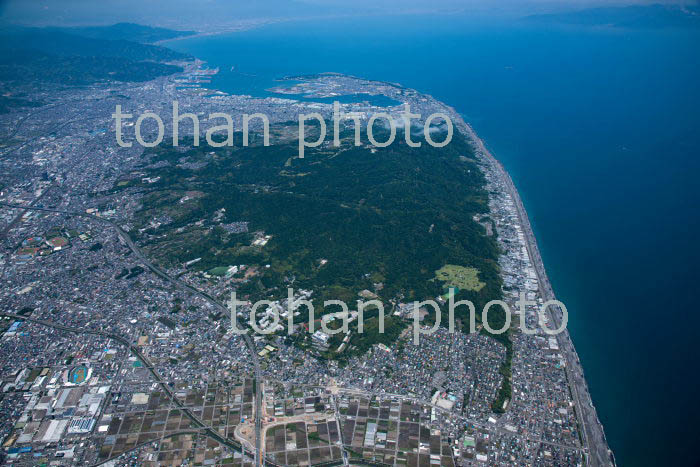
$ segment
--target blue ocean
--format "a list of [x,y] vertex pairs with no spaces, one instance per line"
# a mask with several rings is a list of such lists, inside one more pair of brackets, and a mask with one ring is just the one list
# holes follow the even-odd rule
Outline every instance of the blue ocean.
[[553,287],[570,312],[569,329],[581,359],[594,402],[619,465],[693,465],[700,460],[697,442],[700,405],[695,402],[700,380],[697,361],[700,321],[697,305],[700,207],[700,31],[672,29],[630,29],[536,24],[523,20],[501,21],[453,16],[405,16],[286,22],[228,35],[200,37],[172,42],[167,46],[193,54],[221,70],[210,86],[227,92],[263,96],[278,77],[329,71],[398,83],[431,94],[459,110],[513,177],[530,216]]

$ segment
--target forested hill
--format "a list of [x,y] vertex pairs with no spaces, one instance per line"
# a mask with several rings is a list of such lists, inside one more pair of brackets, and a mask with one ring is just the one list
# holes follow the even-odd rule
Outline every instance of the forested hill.
[[34,81],[81,85],[110,80],[123,81],[147,81],[157,77],[181,71],[181,67],[163,63],[189,59],[189,56],[164,47],[140,43],[123,39],[111,40],[83,37],[53,29],[19,28],[11,28],[0,34],[0,80],[7,82],[16,81],[30,82]]
[[636,28],[700,28],[700,7],[696,5],[683,6],[679,5],[667,5],[655,4],[653,5],[639,5],[623,7],[608,7],[594,8],[571,12],[551,14],[534,15],[526,18],[528,21],[541,23],[545,22],[591,26],[606,26]]
[[[479,307],[502,295],[498,263],[499,248],[477,219],[488,215],[488,199],[484,178],[463,135],[457,134],[445,148],[434,148],[423,142],[422,148],[409,148],[398,135],[396,142],[387,148],[355,147],[351,144],[311,149],[304,159],[295,158],[296,141],[241,149],[197,147],[186,150],[163,146],[145,152],[145,165],[116,184],[114,190],[147,190],[142,209],[134,220],[134,237],[161,266],[178,268],[188,261],[198,260],[191,268],[215,275],[232,265],[244,265],[258,273],[245,278],[238,288],[239,294],[255,299],[286,296],[288,286],[312,290],[314,300],[339,299],[353,304],[362,290],[369,290],[386,304],[435,298],[446,293],[450,276],[460,276],[458,297],[470,299]],[[244,233],[231,233],[230,226],[248,223]]]
[[195,31],[184,31],[141,25],[133,23],[118,23],[113,25],[107,26],[74,27],[66,28],[47,28],[50,30],[96,39],[111,40],[123,40],[148,44],[164,40],[187,36],[195,34]]
[[148,60],[153,61],[164,61],[184,59],[189,56],[164,47],[141,43],[129,40],[119,39],[98,39],[85,37],[53,29],[15,29],[6,34],[0,35],[0,43],[2,47],[23,50],[31,49],[52,55],[63,56],[97,57],[113,57],[136,61]]

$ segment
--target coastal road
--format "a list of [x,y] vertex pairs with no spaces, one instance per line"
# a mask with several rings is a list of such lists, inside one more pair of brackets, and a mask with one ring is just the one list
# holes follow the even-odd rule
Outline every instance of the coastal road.
[[[583,437],[587,465],[595,467],[600,466],[615,466],[614,457],[605,437],[602,425],[599,420],[591,399],[579,359],[569,335],[568,329],[556,335],[560,350],[566,360],[566,372],[580,427]],[[526,245],[528,253],[536,272],[543,300],[547,301],[556,299],[544,267],[534,234],[531,227],[527,213],[512,180],[500,162],[493,157],[473,129],[462,120],[463,125],[466,132],[474,144],[476,152],[483,157],[493,166],[514,202],[521,227],[526,238]],[[553,307],[549,307],[548,312],[551,320],[558,330],[561,322],[557,312],[552,312]]]
[[[569,385],[575,404],[585,442],[588,466],[605,466],[614,465],[614,459],[605,438],[604,432],[592,402],[579,360],[567,329],[556,336],[559,345],[560,351],[566,360],[566,372]],[[527,250],[536,272],[542,295],[543,301],[557,300],[545,271],[527,215],[511,179],[502,168],[507,185],[514,200],[520,221],[527,240]],[[559,329],[561,322],[559,310],[549,306],[548,311],[550,320],[555,324],[554,328]]]

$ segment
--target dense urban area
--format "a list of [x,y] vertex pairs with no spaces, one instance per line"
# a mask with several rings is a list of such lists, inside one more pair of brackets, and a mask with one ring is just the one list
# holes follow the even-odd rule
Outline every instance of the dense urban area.
[[[556,306],[539,315],[540,306],[553,297],[527,217],[510,178],[456,111],[430,96],[393,84],[328,73],[282,80],[265,98],[226,94],[208,85],[217,71],[198,60],[173,54],[116,80],[97,76],[89,82],[66,83],[70,68],[48,77],[23,64],[35,81],[16,81],[1,64],[0,182],[0,463],[11,465],[609,465],[613,463],[568,332],[547,334],[562,325],[563,313]],[[364,138],[359,148],[352,144],[352,121],[344,121],[342,144],[336,148],[331,139],[297,157],[297,115],[319,112],[332,130],[333,100],[350,95],[339,107],[365,124],[373,113],[386,112],[399,121],[406,105],[422,117],[438,112],[448,115],[455,126],[455,143],[443,149],[373,148]],[[480,305],[493,298],[505,301],[514,312],[508,331],[498,336],[485,330],[480,315],[471,334],[467,317],[458,313],[456,329],[449,329],[445,320],[413,344],[414,319],[424,331],[436,325],[433,309],[414,309],[413,301],[435,299],[443,312],[450,301],[468,298]],[[172,102],[177,100],[181,111],[198,115],[201,135],[215,123],[206,117],[218,112],[234,116],[234,147],[192,146],[192,122],[180,123],[181,146],[171,145]],[[385,305],[385,333],[379,333],[377,309],[366,311],[364,334],[359,332],[357,307],[326,321],[322,300],[338,298],[354,306],[358,300],[378,301]],[[146,149],[135,141],[134,119],[147,111],[164,116],[165,144]],[[390,191],[392,180],[410,183],[427,176],[444,194],[464,193],[465,201],[436,196],[433,205],[403,190]],[[271,146],[262,145],[262,119],[251,119],[250,147],[241,144],[242,115],[259,113],[269,117]],[[116,144],[114,112],[117,106],[135,116],[122,128],[127,147]],[[375,242],[349,230],[343,216],[370,226]],[[257,327],[274,331],[263,335],[249,328],[251,303],[267,299],[254,318]],[[397,162],[402,153],[408,167],[368,163],[370,157]],[[400,204],[396,212],[371,202],[384,197]],[[153,141],[157,128],[144,120],[143,139]],[[468,245],[455,247],[462,232],[470,234]],[[317,320],[309,322],[308,303],[317,307]],[[384,191],[374,191],[369,184],[376,175]],[[243,302],[232,314],[231,292]],[[133,53],[147,59],[138,47],[156,47],[134,42]],[[355,154],[366,165],[345,165]],[[515,304],[522,296],[529,302],[522,310]],[[337,333],[340,320],[349,322],[348,329]],[[293,313],[291,330],[284,326],[289,313]],[[234,333],[232,321],[247,332]],[[335,216],[321,226],[325,213]]]

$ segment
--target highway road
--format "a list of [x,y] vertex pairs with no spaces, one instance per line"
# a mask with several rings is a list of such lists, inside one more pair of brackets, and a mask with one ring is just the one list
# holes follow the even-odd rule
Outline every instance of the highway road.
[[[575,406],[580,428],[583,438],[587,465],[594,467],[601,466],[614,466],[615,462],[613,454],[609,447],[601,424],[599,420],[584,378],[580,361],[569,335],[566,329],[556,336],[558,341],[559,347],[566,360],[566,373]],[[461,121],[466,126],[465,130],[473,142],[477,153],[485,157],[496,169],[503,183],[506,187],[515,204],[520,224],[527,241],[526,245],[528,253],[536,272],[543,301],[556,300],[554,293],[546,273],[544,266],[530,222],[517,190],[511,178],[500,162],[493,157],[482,141],[469,125]],[[559,328],[561,322],[557,312],[552,311],[553,307],[549,307],[548,312],[551,321],[555,323],[555,329]]]
[[241,451],[240,443],[228,439],[223,437],[217,432],[212,429],[207,427],[204,422],[193,414],[173,393],[169,386],[162,378],[153,365],[148,359],[139,349],[125,338],[116,334],[97,330],[93,330],[86,328],[77,328],[71,327],[45,320],[37,319],[30,317],[7,312],[0,312],[0,316],[5,316],[34,323],[48,327],[71,333],[96,335],[114,340],[128,348],[134,356],[138,358],[146,369],[151,373],[166,394],[179,409],[199,428],[201,428],[203,433],[222,444],[234,450]]
[[[557,335],[560,349],[566,360],[566,372],[582,435],[587,466],[610,466],[615,464],[614,457],[608,446],[603,429],[592,402],[579,360],[567,329]],[[460,118],[456,121],[460,128],[469,135],[475,146],[476,152],[486,158],[496,169],[504,185],[513,199],[515,204],[520,223],[527,240],[527,250],[536,272],[542,295],[544,301],[554,300],[555,296],[545,270],[528,217],[518,193],[510,177],[500,163],[492,156],[476,133]],[[74,212],[31,206],[0,203],[0,205],[15,208],[59,213],[88,218],[111,225],[144,266],[160,277],[178,287],[206,300],[225,315],[230,317],[231,312],[225,305],[210,295],[178,279],[172,277],[149,260],[133,242],[129,235],[114,222],[108,219],[81,212]],[[256,466],[276,464],[263,458],[261,449],[262,411],[262,382],[259,358],[250,335],[246,333],[243,337],[255,368],[256,390],[256,404],[255,413],[256,431],[255,460]],[[559,327],[560,320],[557,312],[553,312],[551,306],[548,311],[551,320]],[[244,328],[246,323],[240,323]]]
[[[176,278],[172,277],[159,267],[153,264],[141,251],[126,232],[116,223],[108,219],[82,212],[69,211],[33,206],[26,206],[0,202],[0,206],[29,210],[59,213],[67,215],[82,217],[107,224],[114,228],[120,237],[144,266],[163,279],[171,283],[176,287],[202,298],[210,303],[230,319],[231,312],[225,305],[210,295]],[[242,335],[249,351],[251,360],[254,364],[256,385],[256,406],[255,410],[256,432],[255,461],[256,465],[263,465],[263,457],[261,453],[262,407],[262,381],[260,363],[254,344],[248,333]],[[245,326],[245,323],[240,322],[239,326]],[[157,375],[156,371],[151,372]]]

